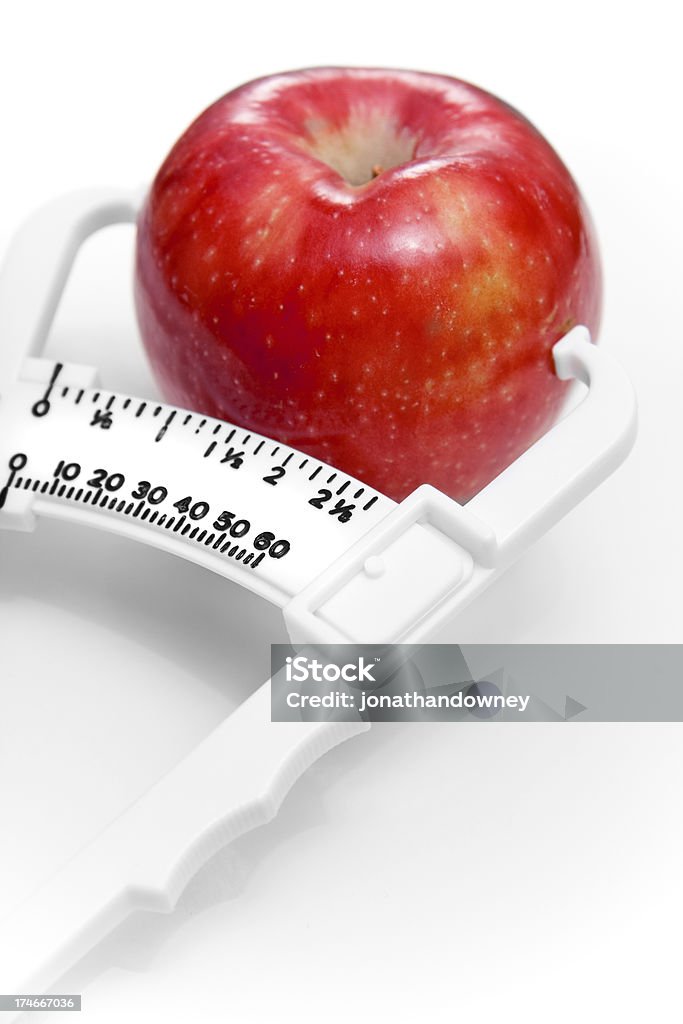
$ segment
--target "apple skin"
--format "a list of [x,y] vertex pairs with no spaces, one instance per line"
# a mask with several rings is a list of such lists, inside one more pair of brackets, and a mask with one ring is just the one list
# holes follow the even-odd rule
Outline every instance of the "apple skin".
[[566,386],[554,376],[551,348],[569,328],[581,322],[597,335],[602,295],[599,256],[590,218],[572,177],[550,145],[521,114],[486,92],[450,77],[399,70],[315,68],[258,79],[229,93],[206,110],[176,143],[159,171],[139,216],[134,293],[141,333],[160,387],[167,400],[265,434],[329,463],[398,500],[425,482],[464,503],[549,429],[561,406]]

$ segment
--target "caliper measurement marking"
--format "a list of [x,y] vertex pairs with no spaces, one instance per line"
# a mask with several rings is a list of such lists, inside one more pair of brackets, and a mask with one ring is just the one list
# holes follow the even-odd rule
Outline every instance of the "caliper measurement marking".
[[[80,502],[145,521],[211,548],[254,568],[262,562],[265,554],[280,558],[290,551],[289,542],[266,530],[258,534],[249,521],[237,518],[237,513],[221,512],[216,519],[213,531],[193,524],[192,520],[204,518],[211,512],[208,502],[187,496],[174,503],[181,515],[175,516],[151,507],[170,497],[166,487],[141,481],[127,497],[112,494],[127,482],[124,474],[101,469],[94,470],[82,487],[71,483],[81,472],[80,464],[60,462],[50,481],[17,473],[27,465],[28,456],[18,452],[9,459],[9,474],[0,492],[0,509],[5,503],[9,490],[22,488],[68,501]],[[245,433],[231,446],[239,428],[189,412],[179,415],[179,409],[102,391],[55,386],[64,366],[56,362],[42,397],[31,406],[33,417],[47,417],[54,407],[55,399],[68,399],[77,407],[88,394],[91,409],[82,427],[114,432],[123,412],[150,425],[155,421],[153,443],[160,443],[174,429],[191,427],[196,436],[206,428],[212,433],[207,445],[197,453],[198,457],[210,458],[217,447],[216,439],[224,428],[223,443],[228,447],[219,451],[212,461],[229,471],[236,471],[261,453],[264,467],[261,478],[266,485],[277,486],[288,479],[290,471],[301,472],[306,469],[305,480],[313,482],[326,466],[306,457],[289,467],[296,452],[277,445],[266,447],[268,439]],[[348,498],[334,501],[345,493],[353,481],[342,476],[337,491],[324,488],[306,497],[307,504],[334,517],[337,523],[343,524],[351,520],[354,510],[367,511],[377,502],[379,495],[373,495],[361,506],[348,502]],[[251,551],[233,541],[246,533],[250,533],[256,550]],[[352,503],[366,493],[364,486],[356,487]],[[336,470],[324,481],[329,485],[340,478]],[[280,452],[279,464],[271,463]],[[166,414],[159,427],[157,419]]]
[[[65,484],[59,485],[59,478],[54,479],[51,485],[49,481],[42,482],[38,479],[18,477],[9,481],[0,493],[0,508],[4,505],[9,488],[26,489],[31,485],[34,491],[40,487],[43,493],[47,492],[65,500],[83,501],[123,515],[137,517],[176,533],[180,531],[182,536],[227,555],[253,569],[263,562],[266,551],[251,551],[234,543],[234,538],[223,532],[218,535],[196,526],[184,516],[170,518],[141,501],[137,504],[110,496],[101,489],[84,493],[82,488],[69,487]],[[26,464],[26,456],[16,455],[10,461],[10,477]],[[280,548],[285,555],[289,550],[289,542],[277,541],[281,545],[286,545],[286,549]],[[274,557],[283,557],[276,553]],[[265,531],[258,536],[264,536]]]
[[57,362],[54,366],[53,371],[42,399],[38,400],[30,409],[34,417],[42,417],[48,414],[51,408],[50,397],[52,390],[63,367],[62,363]]
[[[264,448],[267,439],[260,438],[251,452],[229,449],[220,462],[233,469],[239,469],[246,458],[257,456]],[[179,411],[172,408],[153,440],[158,443],[164,439],[175,421],[183,428],[197,421],[197,415],[187,411],[182,419],[175,420]],[[237,432],[237,428],[220,421],[213,421],[212,439],[202,454],[204,458],[210,458],[218,443],[214,440],[224,427],[227,431],[222,441],[228,446]],[[104,414],[98,422],[105,430],[112,426],[111,417],[107,423],[106,412],[110,413],[115,403],[122,400],[121,409],[126,411],[136,399],[109,394],[104,409]],[[296,453],[291,450],[277,467],[273,467],[269,476],[263,478],[267,483],[275,484],[284,477],[286,469]],[[151,405],[142,399],[135,408],[134,415],[138,419],[145,415],[157,418],[166,407],[162,405]],[[308,477],[309,482],[315,480],[324,467],[305,456],[295,469],[302,471],[308,466],[313,466],[313,470]],[[57,378],[63,367],[56,363],[51,380],[42,402],[46,402]],[[202,416],[193,433],[198,434],[211,422]],[[246,447],[253,442],[251,433],[246,433],[240,443]],[[72,399],[75,405],[79,404],[85,392],[81,388]],[[351,480],[345,480],[335,493],[340,496],[350,484]],[[365,512],[376,502],[379,496],[375,496],[361,508]],[[270,452],[270,458],[274,458],[281,450],[281,446],[276,444]],[[95,391],[91,396],[93,403],[104,397],[100,391]],[[338,478],[338,473],[334,470],[326,481],[329,485]],[[353,496],[356,501],[364,492],[364,487],[359,487]],[[68,386],[61,389],[61,397],[68,397],[69,391]],[[313,498],[314,507],[320,507],[318,498]],[[336,515],[336,511],[329,509],[330,515]]]
[[155,442],[160,442],[165,435],[169,427],[176,415],[176,410],[173,410],[169,415],[161,428],[158,432],[155,438]]

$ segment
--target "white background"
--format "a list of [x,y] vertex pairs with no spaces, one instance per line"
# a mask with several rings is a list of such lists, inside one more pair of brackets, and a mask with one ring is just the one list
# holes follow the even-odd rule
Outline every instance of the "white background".
[[[169,918],[143,915],[128,923],[70,973],[60,989],[83,992],[87,1024],[121,1021],[457,1021],[681,1020],[677,975],[681,911],[683,726],[384,727],[331,753],[298,784],[275,822],[232,845],[200,871]],[[110,6],[60,1],[14,5],[0,37],[0,250],[32,208],[63,191],[88,184],[134,184],[149,180],[174,139],[207,103],[245,79],[279,70],[315,64],[393,65],[445,72],[482,84],[525,112],[560,151],[584,191],[597,223],[606,272],[606,306],[601,340],[626,366],[639,392],[640,437],[629,461],[467,611],[447,639],[464,642],[681,642],[681,348],[680,54],[669,5],[504,3],[399,5],[380,0],[344,3],[120,3]],[[76,536],[64,525],[50,524],[33,535],[0,534],[0,911],[14,904],[167,769],[267,675],[268,642],[285,638],[275,614],[213,576],[110,537],[89,534],[76,559]],[[50,351],[101,366],[106,385],[147,396],[155,391],[135,337],[129,292],[131,232],[119,228],[86,246],[55,326]]]

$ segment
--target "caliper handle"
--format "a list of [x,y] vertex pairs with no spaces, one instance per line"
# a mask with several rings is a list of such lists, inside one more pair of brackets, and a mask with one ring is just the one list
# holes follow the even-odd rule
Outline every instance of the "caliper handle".
[[57,306],[79,247],[94,232],[109,225],[135,221],[143,193],[142,189],[99,188],[75,191],[50,202],[37,210],[16,232],[8,249],[0,275],[0,396],[17,379],[24,359],[41,353]]

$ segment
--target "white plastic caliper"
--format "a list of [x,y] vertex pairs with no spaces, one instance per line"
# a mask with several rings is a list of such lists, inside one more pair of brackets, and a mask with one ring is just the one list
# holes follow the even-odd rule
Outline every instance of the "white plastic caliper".
[[[557,376],[578,379],[589,387],[581,403],[464,507],[425,484],[398,504],[362,483],[298,451],[228,423],[101,388],[94,369],[41,358],[40,354],[78,247],[91,233],[110,224],[136,220],[139,194],[102,190],[72,194],[41,209],[14,238],[0,280],[0,527],[32,531],[42,516],[57,517],[115,532],[191,560],[226,577],[282,607],[292,643],[425,643],[515,558],[608,475],[626,456],[635,438],[635,399],[627,376],[608,353],[591,345],[587,329],[577,326],[553,347]],[[325,722],[271,723],[269,680],[206,739],[0,925],[0,991],[41,993],[134,909],[170,911],[189,878],[221,846],[273,816],[288,789],[307,766],[338,742],[366,728],[363,723]],[[230,506],[225,508],[226,476],[229,480]]]

